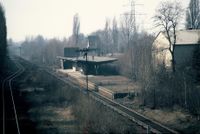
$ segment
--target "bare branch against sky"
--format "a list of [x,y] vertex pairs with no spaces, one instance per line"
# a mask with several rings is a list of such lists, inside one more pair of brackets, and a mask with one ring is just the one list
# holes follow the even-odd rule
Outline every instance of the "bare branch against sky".
[[[1,1],[5,8],[8,28],[8,38],[12,38],[17,41],[22,40],[27,36],[34,36],[40,34],[47,38],[56,37],[60,38],[67,37],[71,34],[73,16],[76,12],[80,15],[81,27],[80,32],[85,33],[83,34],[88,34],[98,29],[102,29],[104,27],[105,19],[108,18],[112,19],[115,17],[119,22],[120,15],[128,11],[130,7],[124,7],[130,0],[1,0]],[[155,12],[155,8],[161,0],[147,0],[149,1],[141,0],[135,0],[135,2],[140,4],[144,4],[144,6],[139,7],[135,10],[147,14],[143,16],[140,16],[137,20],[141,27],[148,31],[152,31],[153,27],[152,21],[151,19]],[[185,8],[188,4],[189,0],[181,1]]]

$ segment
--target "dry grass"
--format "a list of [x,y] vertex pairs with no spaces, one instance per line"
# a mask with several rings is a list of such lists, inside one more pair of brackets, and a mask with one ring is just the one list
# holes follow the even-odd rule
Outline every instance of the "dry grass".
[[[136,132],[135,128],[135,124],[128,121],[114,112],[86,97],[79,97],[83,94],[79,92],[79,91],[61,83],[50,76],[43,73],[40,79],[39,74],[35,74],[33,83],[31,83],[33,86],[38,85],[45,90],[34,90],[38,87],[32,87],[28,86],[23,88],[23,94],[26,95],[27,102],[32,105],[28,111],[32,121],[34,121],[37,125],[37,129],[38,133],[53,133],[84,133],[88,126],[88,122],[91,128],[89,132],[100,132],[107,133],[111,132],[116,133],[121,133],[130,132],[134,133]],[[139,131],[143,131],[140,128]],[[44,79],[44,83],[42,82]]]
[[[170,127],[171,128],[178,131],[182,133],[196,133],[200,131],[199,128],[200,128],[199,121],[194,117],[187,112],[182,109],[183,108],[177,107],[173,107],[175,108],[170,110],[168,109],[152,109],[144,107],[140,107],[137,103],[134,103],[134,105],[133,109],[142,114],[156,121],[160,122],[160,123]],[[133,104],[130,104],[129,106],[130,108]],[[193,130],[194,129],[196,130]]]
[[[53,94],[49,94],[46,92],[34,92],[34,91],[31,93],[29,92],[28,98],[32,105],[31,109],[29,111],[31,118],[34,122],[37,122],[37,129],[39,133],[79,133],[79,131],[77,129],[77,122],[72,112],[71,106],[67,103],[58,104],[54,97],[49,97]],[[55,96],[58,94],[54,94]],[[60,97],[55,97],[58,98]]]

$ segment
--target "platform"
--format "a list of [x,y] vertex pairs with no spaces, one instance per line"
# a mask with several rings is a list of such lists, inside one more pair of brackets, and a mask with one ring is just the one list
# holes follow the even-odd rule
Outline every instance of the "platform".
[[[95,88],[95,85],[99,87],[100,91],[105,95],[107,94],[103,93],[105,91],[106,93],[113,94],[108,97],[114,99],[117,97],[115,96],[121,96],[118,94],[123,94],[122,96],[129,94],[138,93],[140,88],[140,85],[137,83],[130,80],[125,77],[118,75],[108,76],[104,76],[98,75],[100,76],[92,75],[88,75],[89,85],[94,88]],[[85,83],[85,80],[86,76],[77,71],[71,70],[73,69],[68,69],[64,70],[62,69],[58,69],[57,71],[67,76],[68,76],[72,77],[76,79],[80,82],[81,79],[81,83]]]

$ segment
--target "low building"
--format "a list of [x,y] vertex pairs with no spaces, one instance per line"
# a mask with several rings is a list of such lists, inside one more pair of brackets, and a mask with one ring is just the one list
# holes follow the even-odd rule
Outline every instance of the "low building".
[[64,57],[78,57],[80,55],[77,51],[80,49],[77,47],[68,47],[64,48]]
[[[200,44],[200,30],[181,30],[176,32],[176,39],[177,37],[175,48],[174,46],[174,51],[175,67],[177,68],[182,67],[186,67],[191,65],[194,51]],[[161,65],[161,64],[168,68],[171,68],[171,62],[172,58],[171,54],[169,50],[169,42],[168,42],[166,34],[164,32],[160,32],[153,43],[152,49],[153,53],[153,62],[155,66]]]
[[68,47],[64,48],[64,57],[58,56],[58,59],[60,59],[61,67],[61,69],[72,69],[75,71],[79,71],[85,74],[95,74],[95,75],[99,74],[99,72],[100,66],[106,64],[111,63],[118,60],[117,59],[117,58],[102,56],[100,56],[101,52],[99,40],[98,36],[89,36],[88,39],[88,43],[87,47],[83,49],[79,49],[78,47]]
[[81,56],[77,57],[59,57],[61,56],[57,57],[60,59],[61,63],[61,68],[64,69],[73,69],[75,71],[79,71],[85,74],[86,74],[86,69],[88,74],[95,74],[95,75],[99,74],[99,67],[104,64],[111,63],[115,61],[118,61],[116,60],[118,59],[109,57],[95,56],[89,56],[88,55],[87,60],[86,62],[86,57]]

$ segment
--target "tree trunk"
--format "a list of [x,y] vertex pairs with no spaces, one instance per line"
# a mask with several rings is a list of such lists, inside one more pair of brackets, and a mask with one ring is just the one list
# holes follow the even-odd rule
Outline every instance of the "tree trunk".
[[175,60],[175,55],[174,54],[175,46],[174,44],[172,49],[174,50],[170,50],[170,51],[172,58],[171,62],[172,72],[174,73],[176,70],[175,63],[176,65]]
[[172,71],[175,72],[176,71],[175,64],[174,54],[172,54]]

